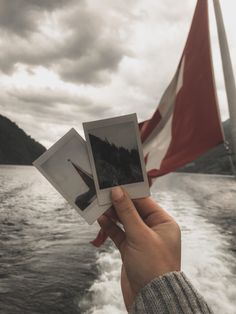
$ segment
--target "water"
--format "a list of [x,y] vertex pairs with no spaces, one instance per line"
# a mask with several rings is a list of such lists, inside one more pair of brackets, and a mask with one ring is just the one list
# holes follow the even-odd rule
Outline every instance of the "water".
[[[33,167],[7,167],[0,167],[0,314],[7,314],[77,313],[96,314],[120,314],[125,313],[119,284],[120,266],[119,254],[110,242],[100,249],[93,248],[88,242],[95,236],[98,229],[98,225],[88,226],[78,215]],[[236,312],[236,182],[229,177],[181,174],[172,174],[162,178],[156,182],[153,188],[153,197],[174,216],[180,225],[182,230],[183,251],[182,268],[205,298],[216,313],[232,314]]]
[[5,314],[30,313],[80,313],[79,302],[97,275],[97,268],[94,262],[97,251],[88,243],[98,231],[96,227],[89,228],[72,208],[71,209],[59,195],[33,167],[5,167],[0,169],[0,231],[0,312]]

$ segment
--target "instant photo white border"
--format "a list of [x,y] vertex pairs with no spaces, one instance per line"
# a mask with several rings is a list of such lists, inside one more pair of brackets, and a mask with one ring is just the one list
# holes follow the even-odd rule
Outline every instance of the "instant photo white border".
[[126,190],[132,199],[138,198],[145,197],[150,195],[150,190],[146,171],[144,159],[142,146],[140,136],[137,119],[137,115],[135,114],[131,114],[112,118],[95,121],[83,123],[83,125],[85,136],[87,142],[88,152],[96,189],[98,202],[101,205],[107,204],[111,203],[110,192],[112,187],[107,188],[103,189],[100,189],[97,174],[89,136],[89,131],[98,128],[106,127],[115,125],[129,122],[134,124],[134,128],[138,147],[138,153],[139,153],[142,172],[143,178],[144,181],[122,185]]
[[73,128],[69,131],[51,147],[37,159],[32,163],[41,173],[54,187],[66,200],[85,220],[90,225],[96,221],[98,217],[104,213],[110,206],[102,206],[98,204],[97,197],[85,210],[81,210],[74,202],[59,185],[55,182],[51,176],[47,174],[42,167],[43,164],[55,154],[69,141],[74,137],[83,145],[87,146],[83,138],[77,133]]

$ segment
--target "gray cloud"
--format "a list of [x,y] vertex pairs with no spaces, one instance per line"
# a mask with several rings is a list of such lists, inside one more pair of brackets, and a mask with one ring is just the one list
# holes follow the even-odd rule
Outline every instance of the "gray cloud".
[[[39,30],[34,30],[34,20],[31,23],[29,19],[31,15],[27,16],[27,10],[21,10],[22,17],[18,17],[22,24],[16,25],[10,20],[9,25],[19,31],[24,33],[25,29],[33,31],[30,36],[26,35],[21,37],[3,34],[3,40],[0,46],[0,69],[9,75],[13,73],[16,69],[17,65],[22,64],[26,65],[29,69],[35,66],[43,66],[48,68],[59,74],[63,80],[68,81],[85,84],[92,83],[103,83],[108,81],[110,74],[118,69],[118,66],[123,57],[128,52],[116,29],[112,29],[111,20],[105,21],[100,12],[96,13],[83,2],[65,10],[57,11],[60,12],[53,17],[57,20],[61,33],[58,38],[53,38]],[[42,7],[46,9],[53,9],[54,0],[51,7],[46,6],[47,2],[42,1]],[[30,7],[36,5],[38,1],[29,1]],[[18,9],[14,6],[7,6],[10,12],[12,7],[15,11]],[[42,15],[41,17],[42,23],[45,22]],[[65,1],[61,1],[61,6],[64,2]],[[21,0],[24,4],[26,2]],[[16,19],[15,23],[18,23]]]
[[47,11],[52,11],[74,2],[74,0],[21,0],[14,1],[4,0],[0,0],[0,27],[7,32],[16,34],[19,36],[25,36],[37,29],[37,25],[40,13]]
[[102,104],[96,103],[91,99],[87,97],[80,96],[72,94],[62,90],[52,90],[48,88],[47,89],[27,90],[21,90],[13,89],[9,91],[5,94],[5,98],[0,96],[0,101],[3,103],[7,103],[8,107],[12,106],[12,109],[16,109],[20,107],[22,112],[26,112],[31,115],[35,117],[40,115],[45,117],[45,119],[50,118],[49,119],[63,122],[67,122],[73,120],[79,114],[79,120],[82,122],[83,117],[89,118],[91,115],[91,120],[98,112],[98,110],[103,111],[107,111],[111,108],[109,106]]
[[[0,109],[2,114],[8,116],[33,137],[48,146],[54,142],[72,126],[82,132],[82,122],[129,113],[136,111],[140,120],[149,118],[155,109],[161,96],[174,74],[185,43],[196,1],[182,0],[177,3],[172,0],[161,1],[149,0],[105,0],[101,1],[83,0],[0,0],[0,70],[6,74],[0,74]],[[220,90],[221,103],[226,104],[224,93]],[[216,71],[217,85],[221,87],[219,79],[220,75]],[[43,83],[42,73],[48,75]],[[213,46],[213,53],[219,47]],[[219,69],[219,61],[215,63]]]
[[99,119],[102,114],[110,113],[110,107],[107,105],[99,103],[95,103],[94,100],[84,97],[76,95],[72,95],[65,91],[57,90],[56,92],[49,89],[27,90],[22,90],[12,89],[4,93],[0,93],[0,112],[11,119],[37,140],[48,147],[68,130],[73,126],[83,134],[82,127],[82,122]]
[[58,71],[60,75],[65,81],[69,81],[79,83],[100,83],[107,82],[109,78],[108,74],[116,70],[123,56],[123,49],[117,45],[117,47],[112,46],[107,42],[102,44],[98,44],[98,47],[93,49],[86,55],[82,57],[74,62],[70,60],[64,60],[58,67]]
[[45,106],[45,107],[59,104],[78,105],[85,104],[89,107],[92,103],[92,102],[85,98],[72,95],[67,92],[59,90],[53,90],[49,88],[45,88],[45,89],[30,90],[30,89],[23,90],[13,89],[7,92],[7,93],[10,97],[14,97],[17,100],[27,104],[31,104]]

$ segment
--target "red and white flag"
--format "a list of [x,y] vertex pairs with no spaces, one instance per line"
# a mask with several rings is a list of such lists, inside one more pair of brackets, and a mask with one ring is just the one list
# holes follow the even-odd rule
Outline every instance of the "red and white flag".
[[170,172],[190,162],[206,151],[223,142],[223,135],[218,106],[214,79],[210,45],[207,1],[198,0],[191,27],[183,53],[175,75],[162,97],[158,107],[151,119],[141,124],[140,129],[147,169],[149,178],[154,178]]
[[[214,78],[210,44],[208,14],[208,3],[204,0],[198,0],[187,41],[176,72],[173,78],[162,97],[158,107],[151,119],[139,124],[147,171],[151,184],[152,179],[170,172],[190,162],[208,150],[223,142],[223,135],[218,106]],[[101,245],[107,236],[101,231],[98,236],[92,243],[97,246]]]

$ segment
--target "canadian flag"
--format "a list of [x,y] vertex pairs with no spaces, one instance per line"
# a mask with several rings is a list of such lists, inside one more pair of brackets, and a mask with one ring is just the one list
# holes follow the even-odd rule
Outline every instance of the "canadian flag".
[[[206,0],[198,0],[187,41],[175,75],[161,98],[158,108],[150,119],[144,122],[139,124],[147,171],[151,184],[153,179],[170,172],[192,161],[208,150],[223,142],[223,135],[218,106],[214,78],[210,44],[208,14],[208,4]],[[101,245],[107,236],[101,230],[97,237],[92,243],[97,246]]]
[[196,7],[191,27],[183,53],[175,75],[161,99],[158,107],[151,119],[141,124],[140,129],[147,169],[149,178],[154,178],[170,172],[190,162],[209,149],[223,142],[223,134],[218,107],[213,71],[210,45],[207,1],[199,0]]

